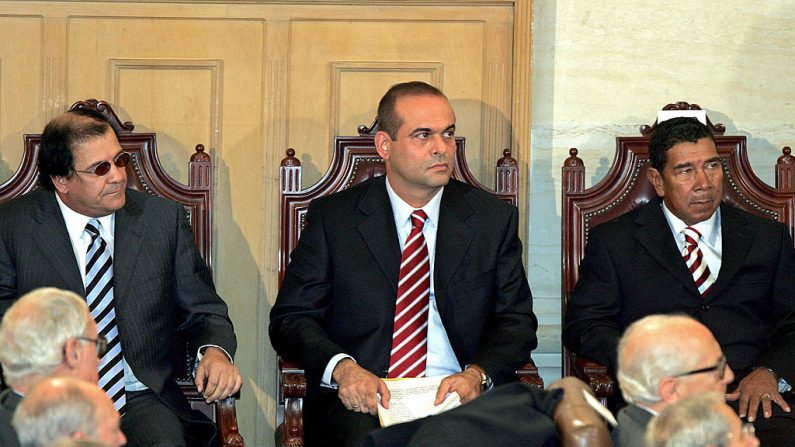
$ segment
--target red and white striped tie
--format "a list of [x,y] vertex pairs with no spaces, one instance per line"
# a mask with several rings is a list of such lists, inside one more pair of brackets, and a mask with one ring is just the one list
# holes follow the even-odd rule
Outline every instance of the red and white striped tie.
[[696,286],[701,294],[702,298],[706,296],[711,286],[716,281],[712,275],[707,264],[703,258],[703,254],[698,245],[701,235],[695,228],[687,226],[682,232],[685,238],[685,248],[682,255],[685,262],[693,276]]
[[400,269],[389,372],[388,378],[413,377],[423,377],[426,371],[428,314],[430,289],[430,260],[425,238],[422,231],[427,215],[420,209],[413,212],[411,216],[412,229],[404,245]]

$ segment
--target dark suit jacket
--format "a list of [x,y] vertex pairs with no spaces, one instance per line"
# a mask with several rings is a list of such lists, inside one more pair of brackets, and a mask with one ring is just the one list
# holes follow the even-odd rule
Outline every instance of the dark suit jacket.
[[611,434],[611,437],[614,447],[633,447],[645,445],[644,440],[646,430],[654,414],[642,408],[631,404],[620,410],[617,417],[618,425]]
[[[387,377],[401,254],[391,206],[382,176],[333,195],[312,201],[307,216],[307,225],[295,250],[271,315],[270,336],[274,347],[280,355],[300,363],[305,369],[310,391],[318,388],[325,366],[336,353],[348,353],[363,367],[381,377]],[[521,259],[521,244],[517,236],[518,210],[482,191],[452,179],[444,190],[441,202],[434,268],[435,296],[441,319],[460,365],[475,363],[482,366],[497,384],[515,380],[515,369],[530,359],[530,352],[537,344],[535,333],[538,324],[532,312],[532,300]]]
[[617,339],[628,325],[647,315],[661,313],[685,313],[697,319],[710,329],[721,346],[739,382],[754,366],[762,365],[771,368],[791,383],[795,383],[795,364],[791,357],[795,338],[776,335],[786,316],[795,310],[795,252],[786,226],[771,220],[755,216],[725,204],[721,205],[722,265],[716,281],[705,299],[701,298],[681,256],[658,201],[653,202],[591,230],[577,286],[569,301],[564,323],[563,340],[568,349],[600,362],[615,372]]
[[[173,379],[175,355],[175,334],[177,330],[185,332],[191,352],[206,344],[218,345],[234,356],[236,340],[227,312],[227,306],[214,290],[210,273],[196,248],[190,227],[181,206],[169,200],[128,190],[124,207],[116,212],[114,244],[114,292],[118,325],[123,352],[137,378],[167,402],[178,414],[187,415],[187,402]],[[85,292],[77,262],[54,191],[35,191],[0,206],[0,312],[4,312],[16,298],[34,289],[47,286],[70,290],[82,296]]]
[[0,393],[0,446],[5,447],[19,447],[19,442],[17,434],[11,423],[15,409],[21,401],[22,397],[13,392],[9,387]]

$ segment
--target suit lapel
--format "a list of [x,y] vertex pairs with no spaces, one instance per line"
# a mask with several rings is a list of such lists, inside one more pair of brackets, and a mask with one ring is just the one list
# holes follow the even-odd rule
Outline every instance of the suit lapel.
[[84,296],[85,292],[80,272],[68,232],[59,206],[55,197],[55,193],[43,193],[42,198],[38,203],[38,208],[36,213],[33,217],[35,223],[38,227],[32,234],[33,241],[37,247],[52,266],[52,271],[61,277],[69,289]]
[[436,240],[434,267],[434,280],[435,298],[440,314],[444,314],[444,308],[447,303],[447,291],[451,281],[471,243],[474,236],[474,231],[467,221],[474,212],[460,188],[460,185],[451,180],[445,188],[441,199],[440,212]]
[[696,295],[700,296],[692,276],[682,258],[669,226],[662,211],[659,201],[653,200],[642,208],[635,221],[639,226],[634,237],[653,259]]
[[118,297],[126,296],[125,292],[128,288],[141,250],[145,242],[144,237],[145,229],[140,220],[143,210],[139,200],[128,192],[126,194],[126,202],[124,207],[116,212],[114,235],[114,257],[113,262],[114,278],[114,294],[117,298],[117,305],[125,300],[119,300]]
[[393,295],[397,295],[397,287],[400,265],[401,254],[392,209],[386,189],[384,175],[373,180],[371,184],[363,195],[358,207],[361,220],[357,226],[360,235],[393,289]]
[[747,228],[747,222],[744,217],[729,206],[721,205],[721,232],[722,244],[721,267],[716,281],[713,285],[708,296],[715,296],[719,293],[726,287],[742,265],[753,242],[753,235]]

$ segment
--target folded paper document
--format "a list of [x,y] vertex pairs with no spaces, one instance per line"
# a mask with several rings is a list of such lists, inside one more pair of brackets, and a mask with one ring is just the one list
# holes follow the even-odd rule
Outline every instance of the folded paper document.
[[450,409],[460,406],[460,396],[454,392],[448,394],[443,402],[437,406],[434,405],[435,397],[440,383],[445,376],[432,377],[397,379],[384,379],[391,396],[388,409],[384,408],[379,401],[378,410],[379,419],[382,427],[386,427],[394,424],[406,422],[431,415],[435,415]]

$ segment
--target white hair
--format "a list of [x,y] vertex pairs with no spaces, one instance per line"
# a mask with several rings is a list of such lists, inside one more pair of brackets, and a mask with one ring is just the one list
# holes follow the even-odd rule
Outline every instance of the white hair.
[[720,447],[728,445],[728,441],[731,425],[726,415],[717,411],[718,406],[725,405],[725,399],[722,394],[715,392],[706,392],[689,396],[667,407],[657,416],[653,418],[646,432],[645,439],[645,447],[701,447],[710,445]]
[[69,376],[53,379],[48,379],[34,387],[32,391],[23,399],[15,411],[12,423],[18,435],[21,447],[48,447],[55,441],[72,435],[78,431],[89,437],[95,437],[97,425],[95,402],[91,393],[100,392],[104,397],[104,392],[95,385]]
[[[624,399],[630,403],[650,405],[660,402],[662,398],[659,393],[660,382],[665,378],[692,368],[698,361],[697,356],[683,355],[683,342],[687,336],[672,328],[690,323],[701,324],[687,315],[651,315],[636,321],[628,327],[618,344],[618,366],[617,377]],[[639,343],[635,339],[654,334],[654,342],[645,344],[639,348],[628,349],[628,345]]]
[[21,297],[6,312],[0,324],[0,360],[6,380],[12,387],[35,376],[45,377],[50,376],[63,359],[64,347],[70,338],[82,336],[91,318],[85,300],[73,292],[52,288],[39,288]]

